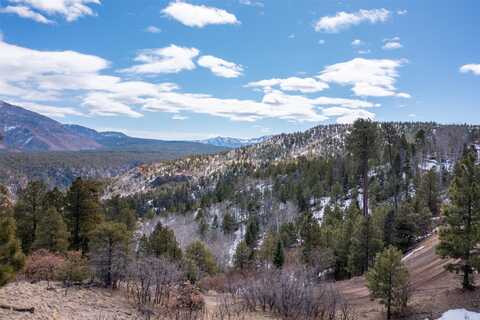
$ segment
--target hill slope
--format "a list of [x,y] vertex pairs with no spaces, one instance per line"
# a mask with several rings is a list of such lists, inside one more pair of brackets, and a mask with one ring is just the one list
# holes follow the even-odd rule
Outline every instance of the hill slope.
[[0,101],[0,135],[4,136],[4,141],[0,143],[0,149],[20,151],[68,151],[101,150],[162,152],[175,154],[179,157],[189,154],[218,152],[228,148],[195,142],[185,141],[168,141],[130,137],[120,132],[101,132],[85,127],[77,125],[66,125],[37,113]]

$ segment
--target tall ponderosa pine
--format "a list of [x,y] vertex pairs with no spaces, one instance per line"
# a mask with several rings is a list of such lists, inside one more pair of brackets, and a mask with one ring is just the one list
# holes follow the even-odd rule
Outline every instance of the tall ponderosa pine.
[[31,247],[35,240],[36,233],[38,224],[44,211],[44,198],[46,191],[46,186],[43,182],[37,181],[33,181],[28,183],[27,187],[21,191],[18,201],[15,207],[15,219],[17,224],[18,236],[22,244],[23,251],[27,253],[30,252]]
[[440,231],[440,243],[436,250],[440,256],[454,259],[455,260],[447,265],[447,270],[463,273],[463,279],[462,284],[464,289],[469,289],[473,288],[473,272],[479,269],[480,253],[478,249],[480,244],[480,166],[476,164],[476,151],[472,149],[466,151],[461,160],[456,164],[454,172],[454,177],[449,190],[449,195],[450,203],[445,207],[444,214],[444,224]]
[[392,313],[401,311],[406,305],[408,301],[408,294],[409,276],[407,268],[402,264],[402,252],[392,246],[377,255],[375,264],[369,271],[367,274],[367,285],[373,297],[379,299],[382,304],[384,304],[387,309],[387,319],[391,319]]
[[90,234],[90,261],[99,280],[103,283],[105,287],[116,287],[118,281],[122,279],[125,275],[127,267],[129,252],[129,246],[131,234],[123,223],[105,222],[96,227]]
[[25,262],[25,258],[20,247],[20,244],[16,237],[16,228],[14,219],[6,214],[5,212],[0,212],[0,286],[4,285],[15,276],[16,272],[23,268]]
[[66,198],[65,216],[71,237],[71,247],[75,250],[81,250],[84,254],[88,249],[89,233],[102,221],[101,207],[99,197],[99,188],[97,183],[93,181],[82,180],[81,178],[77,178],[73,183],[67,193]]
[[370,244],[371,239],[370,228],[369,203],[368,198],[369,200],[369,161],[377,157],[377,140],[378,132],[377,124],[369,120],[364,119],[360,119],[354,122],[351,132],[347,139],[347,148],[353,156],[353,160],[357,163],[357,168],[358,172],[361,177],[361,181],[363,196],[363,215],[365,219],[364,224],[364,231],[367,232],[364,236],[365,246],[365,266],[368,270],[368,264],[371,259]]
[[369,120],[363,119],[359,119],[353,123],[351,132],[347,139],[347,149],[353,156],[353,158],[357,165],[358,172],[361,177],[361,184],[363,192],[363,212],[364,216],[369,216],[368,205],[368,199],[369,161],[377,156],[377,124]]
[[66,225],[61,214],[53,207],[49,207],[39,221],[36,233],[35,241],[33,244],[33,249],[46,249],[50,251],[63,253],[68,250],[69,241],[68,243],[69,235]]

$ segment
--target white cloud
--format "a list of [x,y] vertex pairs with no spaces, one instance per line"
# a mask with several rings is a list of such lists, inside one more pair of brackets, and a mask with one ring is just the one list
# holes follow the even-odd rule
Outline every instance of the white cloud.
[[411,95],[407,93],[401,92],[403,93],[400,93],[396,94],[397,97],[404,98],[408,99],[411,98]]
[[172,119],[175,120],[185,120],[189,118],[186,116],[184,116],[176,114],[172,116]]
[[396,89],[394,85],[398,76],[397,69],[402,66],[405,62],[404,60],[392,60],[384,59],[380,60],[372,59],[356,58],[349,61],[328,66],[320,74],[319,79],[328,83],[336,83],[342,85],[352,85],[353,92],[358,96],[374,96],[379,97],[396,95]]
[[410,113],[408,116],[412,118],[416,117],[417,115],[413,113]]
[[382,49],[387,50],[393,50],[402,48],[403,46],[400,42],[390,41],[388,42],[387,42],[383,45]]
[[220,77],[229,78],[235,78],[241,76],[244,68],[240,65],[219,58],[214,56],[208,55],[199,57],[198,64],[203,67],[211,70],[211,72]]
[[359,39],[356,39],[352,41],[351,45],[354,46],[360,46],[364,45],[364,42],[363,41]]
[[32,11],[29,7],[23,6],[8,6],[4,8],[0,8],[0,13],[10,13],[15,14],[21,17],[33,20],[34,21],[45,24],[50,24],[54,23],[53,21],[48,19],[44,16],[36,12]]
[[408,12],[409,11],[405,9],[403,10],[397,10],[397,14],[400,15],[406,15]]
[[326,43],[326,41],[322,39],[320,39],[319,41],[318,39],[318,44],[322,45]]
[[148,26],[145,30],[146,32],[153,33],[160,33],[161,31],[161,29],[155,26]]
[[337,123],[348,124],[352,123],[356,120],[360,118],[367,119],[371,119],[371,120],[375,119],[375,114],[371,112],[364,110],[354,109],[350,109],[339,107],[330,107],[332,108],[327,108],[323,110],[324,114],[329,117],[337,117],[336,120]]
[[[289,78],[278,81],[268,89],[264,88],[265,92],[261,100],[226,98],[218,98],[209,94],[181,92],[179,87],[173,83],[153,83],[145,81],[130,81],[117,77],[103,74],[109,66],[109,62],[101,58],[72,51],[39,51],[12,45],[1,41],[0,46],[0,97],[21,98],[23,105],[29,104],[32,109],[58,117],[74,115],[121,116],[136,118],[143,117],[145,112],[162,112],[171,113],[173,118],[180,119],[183,113],[194,113],[226,118],[233,121],[256,121],[262,119],[282,119],[290,121],[300,121],[319,122],[334,117],[332,107],[348,109],[341,112],[337,111],[337,121],[347,122],[358,116],[371,115],[366,109],[378,106],[366,100],[327,97],[323,96],[311,98],[301,95],[291,95],[274,88],[276,86],[283,90],[306,92],[328,86],[324,81],[313,78]],[[51,107],[47,104],[36,104],[35,101],[56,100],[57,106],[63,98],[72,101],[78,101],[79,109]]]
[[239,0],[239,3],[243,5],[252,6],[260,7],[264,7],[264,3],[260,1],[246,0]]
[[363,9],[353,13],[342,12],[338,12],[335,16],[325,16],[321,18],[316,22],[315,29],[318,33],[319,31],[334,33],[365,22],[368,22],[373,24],[379,22],[385,22],[390,17],[390,13],[387,9],[379,9],[365,10]]
[[80,116],[84,116],[84,114],[72,108],[68,107],[59,107],[22,101],[18,101],[9,101],[10,104],[20,106],[26,109],[43,115],[49,117],[59,118],[63,118],[68,115]]
[[134,60],[141,63],[126,69],[120,70],[122,72],[144,74],[178,73],[183,70],[193,70],[196,66],[192,59],[199,55],[198,49],[192,48],[181,47],[174,45],[170,45],[170,46],[163,48],[142,50]]
[[465,64],[467,65],[463,65],[460,69],[460,72],[465,73],[470,73],[470,72],[476,75],[480,75],[480,64]]
[[362,55],[366,55],[371,53],[371,50],[370,49],[367,49],[363,50],[358,50],[358,54]]
[[281,90],[286,91],[298,91],[304,93],[309,93],[318,92],[323,90],[329,88],[328,84],[317,79],[313,78],[307,78],[291,77],[284,79],[271,79],[252,82],[246,85],[246,87],[255,88],[260,88],[265,92],[272,91],[272,88],[278,86]]
[[201,28],[208,25],[229,24],[238,24],[240,23],[234,15],[224,10],[212,7],[208,7],[203,5],[194,5],[184,2],[177,1],[179,2],[171,2],[162,12],[166,15],[189,27],[196,27]]
[[[23,15],[19,12],[14,12],[23,17],[33,19],[38,22],[44,23],[44,19],[48,20],[37,12],[38,11],[50,16],[58,15],[63,17],[69,22],[75,21],[80,17],[89,15],[90,16],[95,14],[93,10],[88,6],[91,4],[101,5],[101,0],[7,0],[11,3],[17,5],[15,8],[26,8],[27,10],[22,9]],[[32,14],[38,15],[34,19]]]

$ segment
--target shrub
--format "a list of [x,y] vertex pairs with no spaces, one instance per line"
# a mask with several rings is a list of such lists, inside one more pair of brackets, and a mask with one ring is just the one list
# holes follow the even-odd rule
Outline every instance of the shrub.
[[49,250],[41,249],[32,253],[31,255],[27,257],[25,271],[25,276],[27,280],[34,281],[47,281],[50,286],[50,282],[58,279],[59,272],[62,268],[66,260],[60,255],[55,254],[48,251]]
[[77,251],[71,251],[66,254],[65,262],[61,268],[60,268],[58,276],[59,280],[64,282],[64,284],[69,285],[73,283],[80,283],[86,280],[91,275],[87,259],[81,256],[81,252]]

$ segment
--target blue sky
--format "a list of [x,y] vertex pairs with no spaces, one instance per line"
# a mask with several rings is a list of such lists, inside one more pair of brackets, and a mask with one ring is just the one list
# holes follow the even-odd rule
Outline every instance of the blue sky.
[[427,121],[480,123],[478,103],[480,96],[480,27],[478,21],[480,2],[473,0],[458,1],[436,0],[375,1],[357,0],[195,0],[183,1],[135,0],[0,0],[0,99],[21,105],[66,123],[75,123],[101,130],[117,130],[135,136],[169,139],[201,139],[214,136],[253,137],[271,134],[304,130],[318,124],[349,122],[360,116],[378,120]]

